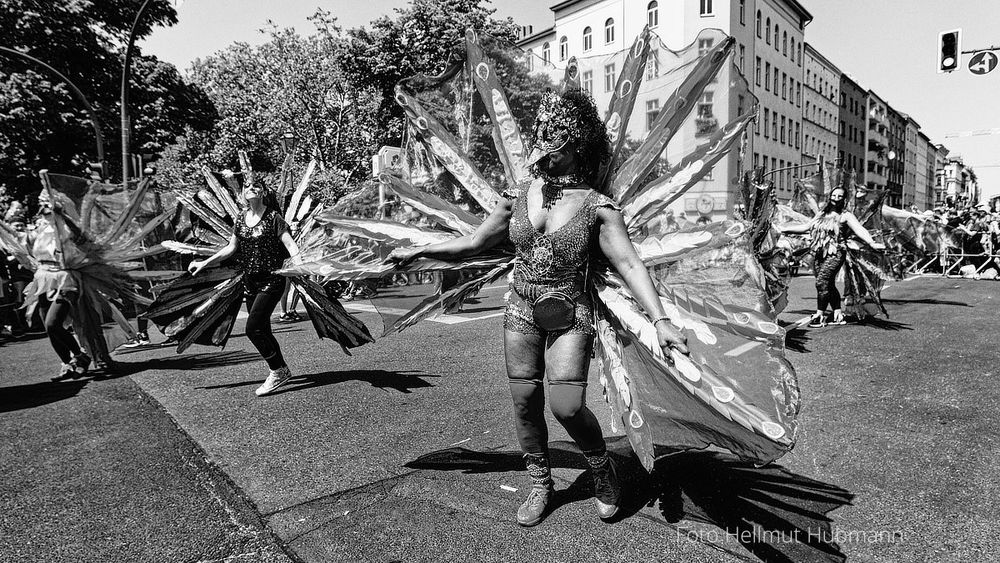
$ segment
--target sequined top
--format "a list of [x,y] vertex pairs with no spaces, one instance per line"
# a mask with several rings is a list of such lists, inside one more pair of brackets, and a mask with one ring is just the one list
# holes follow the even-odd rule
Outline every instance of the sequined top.
[[542,233],[529,220],[526,189],[517,194],[509,227],[509,236],[515,247],[516,256],[511,284],[512,288],[527,301],[532,302],[547,291],[561,291],[573,296],[583,293],[586,273],[592,247],[598,234],[597,223],[597,210],[602,207],[618,208],[611,199],[595,191],[590,191],[584,198],[577,212],[567,223],[551,233]]
[[238,243],[236,257],[237,269],[248,274],[270,273],[281,267],[284,260],[288,255],[287,251],[280,238],[282,233],[289,229],[288,225],[280,215],[272,209],[268,209],[261,218],[254,226],[248,227],[246,223],[246,217],[249,210],[240,215],[234,230]]
[[845,246],[846,234],[842,226],[841,216],[838,212],[834,214],[822,216],[815,224],[812,229],[812,234],[811,247],[814,252],[823,252],[826,254],[835,254]]

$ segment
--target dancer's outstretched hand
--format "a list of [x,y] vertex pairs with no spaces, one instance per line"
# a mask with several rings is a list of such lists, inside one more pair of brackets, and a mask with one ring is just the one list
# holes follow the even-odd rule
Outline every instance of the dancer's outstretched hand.
[[188,271],[192,276],[196,276],[205,266],[205,261],[196,261],[191,262],[188,267]]
[[688,354],[689,350],[686,346],[686,337],[667,320],[662,320],[654,325],[656,329],[658,342],[664,352],[668,357],[671,349],[683,354]]
[[403,267],[409,264],[419,256],[419,249],[415,248],[397,248],[392,250],[389,256],[385,259],[385,263],[389,263],[399,267]]
[[883,243],[877,242],[875,244],[871,245],[872,248],[876,250],[885,250],[887,246]]

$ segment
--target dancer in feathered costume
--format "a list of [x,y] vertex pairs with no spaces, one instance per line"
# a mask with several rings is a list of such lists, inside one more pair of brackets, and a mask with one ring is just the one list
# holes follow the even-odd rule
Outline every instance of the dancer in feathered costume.
[[[128,302],[146,304],[151,301],[135,293],[135,280],[163,280],[177,273],[143,270],[142,259],[163,251],[163,247],[141,248],[143,238],[169,217],[172,209],[140,226],[133,222],[149,187],[149,182],[141,182],[126,200],[120,187],[69,176],[51,174],[41,171],[43,189],[39,197],[41,218],[33,239],[24,245],[9,226],[0,222],[0,245],[23,265],[35,271],[33,280],[25,289],[25,306],[29,320],[36,307],[41,312],[51,344],[61,361],[60,372],[52,379],[59,380],[80,377],[87,372],[93,359],[104,368],[112,366],[111,351],[136,334],[120,309]],[[80,342],[64,327],[70,319]]]
[[[278,194],[255,177],[247,159],[241,152],[243,183],[241,195],[247,206],[241,209],[229,188],[207,169],[203,170],[209,189],[194,193],[178,192],[178,199],[209,227],[199,230],[197,236],[209,245],[196,245],[167,241],[164,246],[178,252],[209,256],[189,264],[190,275],[180,278],[163,289],[145,316],[157,324],[166,335],[177,340],[179,354],[193,343],[225,346],[235,323],[241,302],[245,300],[248,312],[246,334],[267,363],[269,371],[264,383],[255,391],[258,396],[270,394],[286,383],[292,376],[270,327],[270,317],[284,291],[285,279],[275,273],[286,259],[299,260],[299,243],[312,248],[315,238],[323,238],[322,230],[314,229],[310,199],[302,200],[316,163],[311,163],[303,180],[291,195],[283,217],[279,202],[290,188],[287,174],[283,174],[283,189]],[[292,277],[292,283],[301,293],[312,323],[319,336],[337,341],[345,351],[373,340],[364,324],[351,315],[319,285],[306,276]],[[235,271],[226,267],[206,269],[231,257],[235,258]],[[297,236],[293,238],[288,225],[289,221],[302,221]]]
[[[832,174],[822,169],[820,173],[821,184],[826,186],[827,201],[823,209],[819,210],[813,191],[801,186],[796,193],[799,210],[815,210],[811,219],[804,223],[778,225],[779,231],[789,234],[809,234],[809,251],[813,257],[813,269],[816,279],[817,309],[807,325],[815,329],[830,324],[839,325],[846,324],[846,315],[861,319],[879,313],[889,315],[881,301],[881,289],[889,278],[885,271],[892,271],[891,264],[884,254],[885,244],[875,240],[869,227],[881,235],[881,210],[884,193],[855,186],[852,174],[839,170]],[[844,278],[843,298],[837,288],[837,278],[842,271]],[[827,317],[826,308],[832,309],[832,316]]]
[[[354,279],[422,269],[490,268],[442,295],[430,297],[408,313],[388,323],[386,332],[398,331],[473,294],[512,269],[510,295],[504,322],[507,363],[518,432],[534,486],[518,513],[518,521],[526,526],[540,521],[551,496],[541,379],[547,370],[552,390],[550,405],[585,452],[594,471],[598,512],[603,518],[615,513],[619,496],[599,427],[582,400],[590,348],[596,344],[607,401],[643,465],[651,471],[657,455],[715,444],[756,463],[769,463],[793,447],[799,394],[793,371],[783,356],[784,333],[770,315],[763,271],[754,258],[748,223],[735,221],[695,230],[641,238],[642,227],[703,178],[741,136],[757,110],[751,102],[737,119],[706,135],[705,141],[655,180],[646,181],[671,138],[683,128],[701,94],[727,62],[735,41],[722,37],[700,57],[692,46],[678,56],[680,79],[633,157],[620,162],[627,127],[650,53],[650,32],[645,29],[628,53],[603,127],[588,97],[576,90],[577,70],[572,60],[566,74],[570,84],[563,96],[547,95],[534,125],[530,157],[494,68],[475,33],[467,33],[465,57],[438,77],[416,77],[397,86],[397,96],[418,139],[490,215],[485,221],[466,218],[456,206],[415,190],[398,177],[382,177],[403,200],[462,235],[373,221],[325,216],[320,221],[401,247],[430,245],[393,251],[394,268],[378,264],[370,255],[354,261],[343,251],[285,270],[289,273],[314,273],[334,279]],[[510,188],[498,194],[460,149],[458,141],[419,103],[414,88],[439,85],[464,69],[473,80],[492,123],[494,140]],[[703,258],[707,268],[733,246],[744,251],[747,272],[720,297],[709,284],[651,285],[646,268]],[[732,68],[731,88],[741,87],[752,101],[741,76]],[[514,256],[504,249],[506,240],[514,243]],[[492,246],[494,253],[468,256]]]

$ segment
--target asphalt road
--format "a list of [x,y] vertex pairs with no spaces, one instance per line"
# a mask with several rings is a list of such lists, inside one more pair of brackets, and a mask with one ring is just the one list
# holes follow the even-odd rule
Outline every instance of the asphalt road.
[[[499,311],[502,289],[487,289],[481,302],[439,322],[426,322],[345,355],[338,347],[316,340],[307,322],[280,326],[278,338],[297,378],[281,393],[261,399],[252,394],[267,373],[239,326],[227,350],[193,349],[180,357],[161,347],[119,355],[130,377],[33,389],[52,366],[46,340],[3,345],[0,427],[10,439],[3,445],[2,532],[17,538],[12,548],[0,547],[0,559],[105,561],[111,558],[58,555],[95,537],[131,538],[130,561],[175,561],[278,556],[271,537],[297,561],[799,561],[823,551],[745,536],[748,530],[779,530],[795,522],[821,523],[828,512],[837,546],[820,546],[833,561],[839,550],[855,561],[988,561],[998,559],[997,430],[998,302],[995,282],[922,278],[893,284],[884,294],[892,319],[876,323],[791,331],[788,355],[798,373],[803,399],[797,447],[774,467],[753,469],[719,456],[693,454],[665,462],[649,477],[631,459],[627,442],[614,430],[595,377],[588,398],[603,424],[615,456],[625,464],[628,494],[624,517],[609,525],[598,520],[591,504],[588,471],[562,429],[550,418],[558,506],[540,526],[523,530],[512,521],[526,487],[515,440],[503,366]],[[810,278],[797,278],[783,322],[807,316],[815,304]],[[206,462],[191,468],[184,451],[204,452]],[[215,489],[200,485],[202,474],[217,475]],[[254,530],[241,545],[232,530]],[[360,315],[377,328],[375,314]],[[91,520],[90,509],[107,515]]]

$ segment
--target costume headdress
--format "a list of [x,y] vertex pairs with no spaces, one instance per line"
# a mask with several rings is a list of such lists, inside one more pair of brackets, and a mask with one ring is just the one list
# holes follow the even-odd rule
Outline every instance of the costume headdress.
[[530,142],[531,150],[527,160],[528,166],[534,166],[543,158],[570,145],[575,146],[586,176],[591,178],[599,165],[607,160],[610,150],[607,132],[592,98],[585,91],[578,89],[570,89],[560,95],[550,90],[545,93],[540,104],[532,129]]

